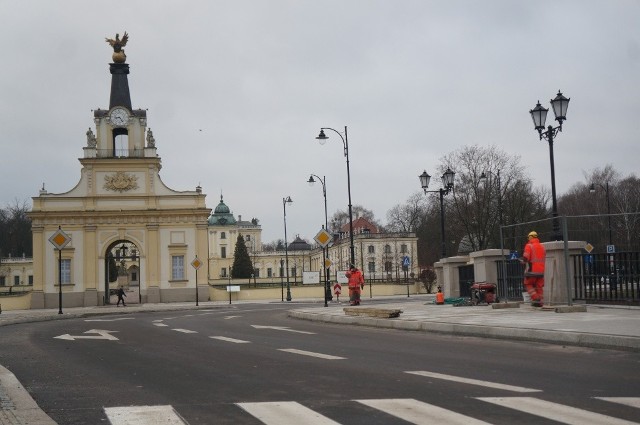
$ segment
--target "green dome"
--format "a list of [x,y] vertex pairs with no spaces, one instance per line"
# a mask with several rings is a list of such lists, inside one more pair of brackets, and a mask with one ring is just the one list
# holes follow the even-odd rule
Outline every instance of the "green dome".
[[230,211],[229,207],[223,202],[223,198],[221,194],[220,202],[215,209],[213,214],[209,217],[208,222],[209,225],[231,225],[236,224],[236,220],[233,215]]

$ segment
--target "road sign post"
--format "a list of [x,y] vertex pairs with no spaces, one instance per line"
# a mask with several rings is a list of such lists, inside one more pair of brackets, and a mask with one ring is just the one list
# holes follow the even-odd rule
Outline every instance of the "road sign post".
[[62,230],[60,225],[58,229],[48,240],[55,246],[58,251],[58,274],[59,296],[59,310],[58,314],[63,314],[62,309],[62,260],[61,253],[63,248],[71,241],[71,237]]
[[329,232],[323,226],[319,232],[315,235],[314,239],[323,249],[323,263],[325,266],[324,301],[325,307],[328,307],[328,300],[332,298],[330,285],[329,278],[329,267],[325,264],[327,264],[326,253],[326,249],[329,244],[331,240],[331,236]]
[[198,259],[197,254],[195,258],[191,263],[192,267],[194,267],[195,271],[195,279],[196,299],[196,306],[200,305],[199,304],[198,293],[198,269],[202,266],[202,262]]

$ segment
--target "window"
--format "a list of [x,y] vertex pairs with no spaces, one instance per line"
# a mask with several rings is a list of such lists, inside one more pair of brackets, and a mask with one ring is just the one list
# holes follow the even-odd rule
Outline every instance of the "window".
[[272,268],[267,268],[267,277],[271,278],[272,276],[273,278],[273,272]]
[[61,275],[60,279],[62,284],[71,284],[71,259],[63,259],[60,263],[60,269]]
[[368,263],[368,272],[371,273],[375,273],[375,263],[376,262],[372,261]]
[[406,244],[402,244],[401,247],[401,253],[407,253],[407,246]]
[[375,253],[375,249],[374,245],[369,245],[368,248],[368,252],[369,254],[373,254]]
[[226,258],[226,247],[221,247],[221,258]]
[[33,286],[33,275],[29,275],[28,278],[28,285]]
[[5,286],[6,284],[5,280],[5,276],[0,276],[0,286]]
[[384,253],[386,254],[390,254],[391,252],[391,246],[387,244],[388,245],[385,245],[384,249]]
[[254,268],[254,276],[255,278],[259,278],[260,276],[260,269],[258,268]]
[[226,234],[225,232],[221,232],[220,238],[222,239],[226,239]]
[[223,277],[227,277],[227,269],[225,268],[221,268],[221,271],[220,276]]
[[184,280],[185,276],[184,275],[184,256],[172,256],[172,280]]
[[137,278],[137,274],[134,270],[131,274],[131,280],[134,281],[134,282],[138,280]]
[[386,262],[385,263],[385,272],[389,273],[392,272],[392,262],[388,261]]
[[245,241],[251,241],[251,235],[246,235]]
[[14,276],[14,286],[16,285],[20,285],[20,277],[18,276]]
[[296,276],[296,268],[295,266],[291,268],[291,276],[295,278]]

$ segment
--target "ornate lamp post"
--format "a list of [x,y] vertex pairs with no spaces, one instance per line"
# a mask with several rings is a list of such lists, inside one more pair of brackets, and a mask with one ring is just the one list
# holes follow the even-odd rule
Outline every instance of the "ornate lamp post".
[[[608,222],[609,245],[613,245],[612,242],[612,237],[611,214],[610,202],[609,191],[609,185],[608,181],[603,185],[599,183],[597,185],[605,190],[607,206]],[[590,193],[595,193],[596,189],[595,187],[595,183],[592,183],[590,187]]]
[[283,204],[284,224],[285,242],[284,240],[285,246],[285,252],[286,274],[287,288],[287,292],[286,301],[291,301],[292,300],[290,288],[289,273],[288,253],[288,249],[286,221],[286,208],[287,204],[291,205],[293,201],[290,196],[285,197],[287,198],[283,198]]
[[350,264],[355,265],[355,250],[354,243],[353,220],[352,207],[351,194],[350,179],[349,156],[348,143],[347,130],[347,126],[344,127],[344,136],[338,131],[332,128],[321,128],[319,135],[315,138],[323,145],[329,137],[325,135],[324,130],[331,130],[339,135],[343,143],[344,151],[344,155],[346,158],[347,174],[348,196],[348,210],[349,214],[350,236]]
[[540,140],[544,139],[548,141],[549,145],[552,192],[552,205],[553,227],[555,240],[561,240],[562,237],[558,220],[557,203],[555,181],[554,156],[553,153],[553,142],[558,133],[562,131],[562,124],[566,117],[568,105],[570,99],[563,96],[560,90],[556,97],[550,101],[554,112],[555,118],[560,124],[556,127],[549,125],[545,130],[545,122],[548,109],[542,107],[539,101],[533,110],[529,111],[532,117],[534,124],[534,129],[538,131]]
[[[326,253],[329,248],[323,248],[323,267],[325,271],[325,308],[327,305],[328,300],[332,300],[332,296],[331,292],[329,279],[330,273],[329,267],[326,267]],[[326,189],[326,177],[321,178],[315,174],[311,174],[308,182],[312,187],[315,182],[314,176],[321,182],[322,186],[324,200],[325,222],[325,230],[329,231],[328,226],[327,204]]]
[[436,190],[427,190],[431,177],[425,170],[419,177],[424,193],[439,193],[441,210],[441,218],[442,256],[444,259],[447,255],[446,254],[445,230],[444,221],[445,216],[444,213],[444,196],[448,195],[454,186],[454,182],[455,172],[454,172],[448,168],[442,176],[442,182],[443,188]]

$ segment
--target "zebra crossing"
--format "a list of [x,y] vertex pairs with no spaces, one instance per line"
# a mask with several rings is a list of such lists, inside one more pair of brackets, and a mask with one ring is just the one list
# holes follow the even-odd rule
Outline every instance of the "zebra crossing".
[[[414,399],[360,399],[343,402],[365,406],[360,415],[366,416],[369,408],[416,425],[436,424],[447,425],[481,425],[492,424],[478,417],[480,412],[475,412],[473,417],[466,412],[461,413],[430,403]],[[478,401],[517,411],[522,414],[536,416],[561,423],[575,425],[626,425],[638,423],[591,411],[552,402],[533,397],[474,397]],[[340,423],[296,401],[276,401],[272,402],[235,402],[235,407],[252,417],[267,425],[298,425],[302,423],[309,425],[340,425]],[[186,420],[171,406],[141,406],[109,407],[104,409],[111,425],[154,425],[160,423],[170,425],[187,425]],[[604,402],[615,403],[634,408],[640,409],[640,397],[593,397]]]

